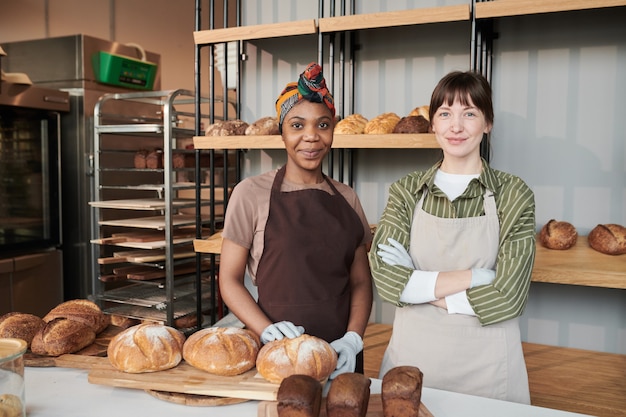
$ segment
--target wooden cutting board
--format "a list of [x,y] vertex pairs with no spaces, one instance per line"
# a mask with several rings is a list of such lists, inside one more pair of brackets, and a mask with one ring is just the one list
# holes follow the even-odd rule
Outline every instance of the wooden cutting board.
[[259,376],[255,368],[243,374],[229,377],[213,375],[207,372],[195,368],[183,361],[177,366],[171,369],[157,372],[136,374],[131,374],[119,371],[110,365],[91,370],[88,375],[89,383],[111,386],[147,390],[182,393],[200,395],[259,400],[275,401],[279,385],[271,383]]
[[[366,417],[383,417],[382,403],[381,394],[372,394],[370,397]],[[258,410],[258,417],[278,417],[277,406],[277,401],[263,401],[259,403]],[[426,407],[422,402],[419,411],[419,417],[434,417],[430,411]],[[325,398],[323,398],[319,417],[327,417],[325,406]]]

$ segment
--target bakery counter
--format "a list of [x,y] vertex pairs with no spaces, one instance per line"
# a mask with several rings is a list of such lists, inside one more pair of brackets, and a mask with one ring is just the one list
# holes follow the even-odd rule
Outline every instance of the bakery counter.
[[[155,417],[187,416],[252,417],[258,416],[258,401],[250,401],[238,404],[218,406],[191,406],[176,404],[158,399],[140,390],[90,384],[87,378],[88,372],[84,370],[50,367],[45,368],[27,367],[25,370],[27,417],[83,417],[87,415],[94,417],[103,417],[137,415]],[[582,415],[555,410],[500,401],[432,389],[424,388],[422,398],[424,404],[435,417],[524,417],[528,416],[541,417],[573,417]],[[380,393],[380,381],[375,379],[372,385],[372,393]]]

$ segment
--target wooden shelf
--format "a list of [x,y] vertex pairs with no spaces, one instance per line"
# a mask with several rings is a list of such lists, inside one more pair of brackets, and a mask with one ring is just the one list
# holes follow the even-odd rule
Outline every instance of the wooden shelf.
[[579,236],[575,246],[567,250],[550,250],[537,243],[536,257],[532,277],[532,282],[539,282],[597,287],[626,289],[626,255],[619,255],[615,256],[603,254],[592,249],[588,244],[587,236]]
[[319,19],[318,24],[320,33],[365,29],[436,23],[458,21],[469,21],[470,17],[470,10],[469,5],[457,5],[453,6],[449,6],[429,8],[421,8],[408,10],[341,16]]
[[219,254],[221,253],[222,239],[221,231],[220,231],[205,239],[195,239],[193,242],[194,247],[194,251],[198,253]]
[[523,15],[558,12],[582,10],[588,9],[603,8],[626,6],[626,0],[552,0],[548,1],[542,0],[497,0],[493,1],[483,2],[476,3],[475,15],[479,19]]
[[245,26],[219,29],[197,31],[193,32],[195,45],[213,44],[234,41],[259,39],[300,35],[317,34],[317,25],[314,19],[305,20],[290,22],[269,24]]
[[[361,134],[359,135],[334,135],[333,149],[381,149],[393,148],[400,149],[423,148],[429,149],[440,148],[435,138],[434,134],[404,134],[370,135]],[[280,135],[272,135],[270,136],[198,136],[193,139],[195,149],[284,149],[284,144]]]

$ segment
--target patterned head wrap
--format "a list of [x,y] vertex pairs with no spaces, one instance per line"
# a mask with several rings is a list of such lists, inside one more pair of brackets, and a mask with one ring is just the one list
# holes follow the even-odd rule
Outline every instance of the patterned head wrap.
[[313,102],[325,104],[331,111],[333,118],[335,114],[334,101],[327,87],[322,72],[321,66],[313,62],[300,74],[298,82],[289,82],[276,101],[277,116],[279,121],[279,128],[282,133],[282,125],[286,115],[296,103],[303,99]]

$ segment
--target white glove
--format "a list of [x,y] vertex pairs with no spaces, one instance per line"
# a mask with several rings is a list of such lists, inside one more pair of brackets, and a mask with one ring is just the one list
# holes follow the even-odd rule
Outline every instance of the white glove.
[[471,270],[472,274],[470,288],[473,288],[479,286],[491,284],[495,278],[496,274],[494,270],[482,268],[474,268]]
[[397,241],[391,238],[387,238],[390,245],[378,244],[378,250],[377,255],[381,257],[382,260],[389,265],[394,266],[398,265],[406,267],[410,269],[415,269],[412,259],[407,250]]
[[304,327],[295,325],[288,321],[282,321],[280,322],[274,323],[266,327],[263,331],[261,335],[261,342],[264,344],[276,340],[280,340],[286,337],[291,339],[292,338],[296,338],[304,333]]
[[363,343],[362,339],[358,333],[349,330],[343,337],[332,342],[330,344],[338,354],[337,367],[330,376],[330,379],[333,379],[340,374],[345,373],[354,372],[356,367],[356,355],[361,352],[363,348]]

